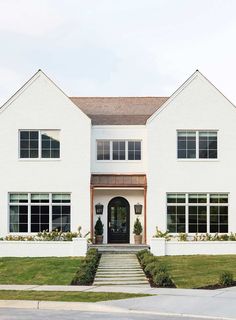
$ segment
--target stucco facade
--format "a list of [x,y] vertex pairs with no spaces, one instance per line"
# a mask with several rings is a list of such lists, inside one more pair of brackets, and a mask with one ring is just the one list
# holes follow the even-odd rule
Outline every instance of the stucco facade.
[[[97,220],[95,205],[99,203],[103,205],[103,213],[100,217],[104,225],[104,243],[109,242],[108,232],[111,222],[108,218],[109,203],[114,198],[123,198],[129,203],[128,243],[133,243],[133,223],[138,216],[143,227],[143,241],[149,243],[157,227],[163,231],[167,230],[167,194],[206,194],[209,200],[211,194],[227,194],[228,232],[236,232],[236,190],[235,186],[236,176],[235,168],[236,114],[235,106],[224,97],[198,70],[168,99],[142,124],[119,124],[93,125],[90,118],[63,93],[43,72],[39,70],[0,110],[0,146],[1,150],[0,167],[1,178],[0,193],[0,210],[1,214],[0,237],[11,233],[10,224],[9,194],[28,194],[29,200],[32,194],[70,194],[70,230],[75,231],[81,226],[83,235],[89,231],[93,234],[93,228]],[[60,157],[56,159],[21,158],[19,135],[20,130],[58,130],[60,134]],[[183,130],[217,132],[217,157],[204,159],[179,159],[177,155],[178,147],[177,132]],[[113,141],[125,141],[126,148],[129,148],[129,141],[139,141],[141,147],[140,158],[136,160],[128,160],[128,149],[124,160],[112,160],[112,154],[114,150]],[[119,183],[91,186],[91,178],[93,174],[101,175],[101,179],[109,175],[114,179],[122,174],[135,180],[136,175],[146,175],[146,184]],[[97,154],[97,141],[111,141],[111,159],[99,160]],[[27,224],[31,233],[32,214],[30,205],[28,201],[28,217]],[[142,204],[142,214],[136,215],[134,209],[135,204]],[[207,211],[207,231],[209,231],[210,218],[210,207]],[[185,225],[190,223],[187,209]],[[50,208],[50,229],[53,226]]]

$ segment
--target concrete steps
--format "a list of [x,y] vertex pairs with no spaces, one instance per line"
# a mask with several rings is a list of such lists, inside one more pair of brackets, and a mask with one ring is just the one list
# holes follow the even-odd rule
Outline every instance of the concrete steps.
[[143,244],[139,245],[131,244],[104,244],[98,245],[94,244],[91,244],[90,243],[89,248],[95,248],[97,249],[99,253],[122,253],[120,254],[129,253],[136,253],[139,251],[151,248],[147,245]]
[[148,286],[149,284],[135,254],[131,253],[121,253],[123,254],[115,253],[103,253],[100,260],[99,264],[94,281],[93,285],[144,285]]

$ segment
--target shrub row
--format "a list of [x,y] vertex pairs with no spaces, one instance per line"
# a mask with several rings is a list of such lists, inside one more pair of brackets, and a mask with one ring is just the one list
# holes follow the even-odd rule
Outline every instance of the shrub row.
[[142,250],[137,253],[137,256],[144,271],[146,275],[149,279],[152,286],[163,287],[175,287],[175,286],[167,270],[167,266],[164,264],[159,262],[157,257],[153,256],[148,250]]
[[96,249],[89,249],[84,260],[81,263],[78,270],[75,275],[71,283],[71,285],[91,285],[93,282],[97,268],[99,262],[100,256],[100,255]]

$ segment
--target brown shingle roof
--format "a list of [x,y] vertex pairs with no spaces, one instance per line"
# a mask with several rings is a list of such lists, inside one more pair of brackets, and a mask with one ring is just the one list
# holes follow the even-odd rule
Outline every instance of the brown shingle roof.
[[169,97],[71,97],[72,102],[76,105],[86,114],[91,118],[93,125],[144,125],[149,117],[157,110],[159,109],[168,98]]
[[91,177],[91,187],[146,187],[147,183],[145,174],[92,174]]

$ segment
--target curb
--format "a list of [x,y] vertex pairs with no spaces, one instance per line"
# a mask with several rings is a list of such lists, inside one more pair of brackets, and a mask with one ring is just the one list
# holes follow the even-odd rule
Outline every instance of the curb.
[[176,313],[160,312],[140,310],[128,309],[111,306],[104,305],[99,303],[73,302],[50,301],[20,300],[0,300],[0,308],[32,309],[39,310],[61,310],[89,312],[113,313],[136,314],[143,314],[149,315],[181,317],[183,318],[190,317],[197,319],[220,320],[235,320],[235,316],[234,318],[214,316],[201,315],[180,313]]

